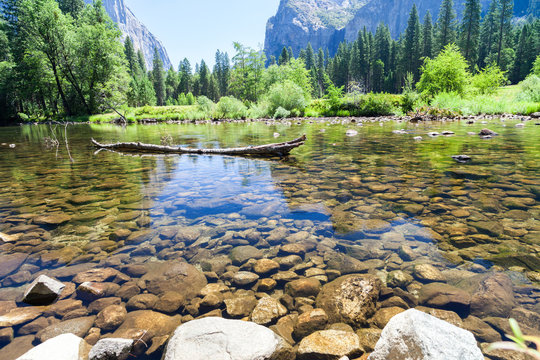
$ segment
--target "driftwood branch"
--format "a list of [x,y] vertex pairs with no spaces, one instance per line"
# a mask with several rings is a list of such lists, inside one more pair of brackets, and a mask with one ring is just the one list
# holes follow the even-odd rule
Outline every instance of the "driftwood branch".
[[296,148],[304,144],[307,136],[303,135],[302,137],[286,142],[236,148],[208,149],[199,149],[171,146],[167,146],[150,144],[146,144],[138,142],[133,142],[109,144],[102,144],[92,139],[93,145],[98,148],[126,152],[161,154],[207,154],[230,155],[270,156],[278,156],[283,157],[288,155],[292,149]]

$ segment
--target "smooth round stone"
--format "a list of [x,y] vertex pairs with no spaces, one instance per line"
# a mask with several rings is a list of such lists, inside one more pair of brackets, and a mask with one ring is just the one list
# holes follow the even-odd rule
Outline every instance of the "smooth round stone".
[[96,318],[95,325],[103,330],[107,331],[111,331],[119,327],[124,321],[126,317],[127,313],[126,308],[122,305],[110,305],[100,311]]
[[185,297],[180,293],[172,291],[169,291],[162,294],[159,299],[154,306],[155,310],[166,313],[172,313],[176,312],[179,308],[185,304]]
[[279,301],[272,297],[266,296],[259,300],[251,315],[251,321],[252,321],[260,325],[267,325],[275,321],[279,318],[287,314],[287,310]]
[[328,322],[328,317],[326,313],[323,309],[313,309],[313,310],[305,312],[298,316],[298,319],[294,327],[293,336],[297,339],[301,339],[309,335],[314,332],[319,330],[323,330]]
[[131,310],[141,310],[152,309],[159,299],[156,295],[150,294],[140,294],[133,297],[127,302],[126,307]]
[[249,315],[258,303],[256,297],[251,295],[252,296],[242,296],[224,300],[226,307],[227,314],[233,317],[244,317]]
[[287,283],[285,287],[285,292],[293,297],[302,297],[317,296],[317,295],[321,289],[321,284],[319,280],[314,278],[304,278],[302,279],[295,280]]
[[414,275],[419,281],[426,282],[444,282],[445,280],[444,275],[436,268],[430,264],[419,264],[414,267]]
[[321,330],[323,331],[318,331],[304,338],[300,343],[298,350],[298,360],[325,359],[339,359],[345,356],[349,358],[354,358],[359,356],[363,353],[358,336],[354,333],[336,330]]
[[279,269],[280,266],[276,261],[268,259],[259,259],[255,264],[253,268],[254,272],[260,275],[261,275],[273,272]]
[[239,286],[246,286],[254,283],[259,279],[259,275],[250,272],[244,271],[240,271],[234,275],[233,278],[233,283]]

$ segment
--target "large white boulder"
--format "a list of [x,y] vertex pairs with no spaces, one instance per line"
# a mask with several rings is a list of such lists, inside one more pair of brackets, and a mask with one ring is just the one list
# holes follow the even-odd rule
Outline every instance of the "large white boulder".
[[484,360],[483,356],[472,333],[423,312],[414,309],[410,309],[393,317],[383,330],[374,350],[367,360],[438,360],[442,359],[449,360]]
[[163,360],[280,360],[290,359],[292,355],[292,349],[286,342],[272,331],[265,327],[254,323],[238,320],[231,320],[215,317],[209,317],[188,322],[178,327],[169,342]]
[[86,359],[89,351],[91,347],[81,338],[72,334],[63,334],[49,340],[35,347],[17,359],[18,360],[77,360]]

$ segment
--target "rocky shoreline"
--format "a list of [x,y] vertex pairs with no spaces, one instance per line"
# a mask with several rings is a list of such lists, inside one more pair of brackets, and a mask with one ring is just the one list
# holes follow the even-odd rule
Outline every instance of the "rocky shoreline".
[[[3,359],[44,360],[43,354],[59,354],[54,359],[92,359],[126,359],[129,354],[141,359],[162,357],[167,360],[221,358],[228,352],[232,359],[400,359],[407,353],[413,359],[481,359],[488,343],[501,340],[501,335],[509,332],[507,317],[514,317],[522,324],[524,333],[534,334],[540,332],[540,314],[515,305],[513,284],[504,272],[496,272],[472,276],[458,287],[441,282],[447,274],[428,264],[417,264],[412,276],[400,270],[393,270],[382,280],[378,264],[355,271],[364,264],[342,255],[340,270],[327,267],[308,241],[279,246],[278,257],[269,257],[254,246],[239,246],[228,256],[218,257],[205,263],[206,273],[184,262],[172,260],[153,263],[120,265],[127,254],[119,253],[106,260],[111,267],[89,269],[88,265],[75,265],[49,272],[62,282],[43,276],[28,287],[24,302],[50,302],[50,294],[58,293],[58,300],[47,306],[24,306],[22,301],[0,301],[0,343],[5,345],[0,351]],[[491,359],[516,359],[515,354],[501,352],[485,355]],[[405,290],[413,283],[418,284],[418,295],[414,296]],[[82,352],[65,353],[66,341]],[[245,320],[241,322],[220,321],[214,317]],[[122,351],[114,356],[111,349]],[[404,249],[401,256],[408,258]]]

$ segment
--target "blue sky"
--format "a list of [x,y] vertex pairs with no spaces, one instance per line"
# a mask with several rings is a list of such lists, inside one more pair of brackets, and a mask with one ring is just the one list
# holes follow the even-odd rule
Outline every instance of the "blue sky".
[[275,15],[279,4],[279,0],[154,0],[125,0],[127,5],[134,13],[163,43],[175,68],[177,68],[179,61],[186,57],[190,60],[192,66],[204,59],[209,66],[213,66],[215,53],[217,49],[228,52],[231,59],[234,54],[232,42],[236,41],[254,48],[264,45],[266,23],[269,17]]

